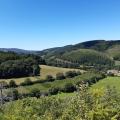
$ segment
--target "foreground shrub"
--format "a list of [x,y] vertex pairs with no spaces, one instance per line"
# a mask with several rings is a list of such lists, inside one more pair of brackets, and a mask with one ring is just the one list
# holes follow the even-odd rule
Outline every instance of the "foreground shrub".
[[28,98],[14,102],[9,103],[4,105],[5,106],[1,108],[0,115],[1,120],[4,118],[6,118],[2,120],[119,120],[120,118],[120,104],[119,100],[120,98],[120,94],[118,93],[117,92],[115,88],[113,88],[107,87],[105,91],[104,91],[100,89],[96,89],[91,92],[89,92],[86,86],[87,85],[81,85],[78,92],[72,96],[64,98],[54,97],[44,97],[39,99],[35,98]]

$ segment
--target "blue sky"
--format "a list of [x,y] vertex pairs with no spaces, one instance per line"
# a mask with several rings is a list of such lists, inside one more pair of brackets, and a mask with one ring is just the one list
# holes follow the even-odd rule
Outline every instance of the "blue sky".
[[120,0],[0,0],[0,47],[3,48],[19,48],[31,50],[42,50],[42,49],[73,44],[88,40],[99,39],[120,39]]

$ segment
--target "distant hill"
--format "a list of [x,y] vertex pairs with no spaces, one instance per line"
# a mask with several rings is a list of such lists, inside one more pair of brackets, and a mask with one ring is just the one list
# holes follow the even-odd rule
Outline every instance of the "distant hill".
[[45,55],[49,54],[47,55],[52,54],[61,54],[66,52],[69,51],[80,49],[93,49],[99,51],[105,51],[117,45],[120,45],[120,40],[112,40],[108,41],[102,40],[91,40],[93,41],[88,41],[73,45],[69,45],[62,47],[58,47],[44,50],[39,52],[39,54]]
[[[71,63],[71,64],[75,63],[76,64],[82,64],[93,65],[95,64],[93,63],[102,65],[107,64],[111,64],[112,60],[113,62],[114,57],[117,58],[120,58],[118,57],[120,54],[120,40],[112,40],[108,41],[102,40],[91,40],[93,41],[88,41],[73,45],[63,46],[65,47],[59,47],[48,49],[42,51],[36,52],[45,58],[51,66],[52,65],[61,66],[61,64],[67,64]],[[117,54],[117,57],[116,56]]]
[[113,60],[120,61],[120,40],[108,40],[110,41],[102,40],[90,40],[92,41],[88,41],[80,43],[73,45],[69,45],[62,47],[58,47],[42,50],[44,51],[32,51],[20,49],[14,48],[7,49],[5,48],[1,48],[0,51],[4,51],[6,52],[10,51],[21,54],[36,54],[42,56],[47,62],[47,64],[57,66],[61,66],[66,67],[73,66],[71,67],[82,65],[82,64],[87,65],[97,65],[95,64],[102,65],[110,65],[115,61]]
[[36,52],[37,51],[32,51],[26,50],[15,48],[0,48],[0,51],[7,52],[14,52],[20,54],[35,54]]

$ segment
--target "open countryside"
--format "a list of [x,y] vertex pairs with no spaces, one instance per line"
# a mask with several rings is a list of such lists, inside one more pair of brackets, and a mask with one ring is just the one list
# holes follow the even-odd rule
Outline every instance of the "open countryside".
[[120,0],[0,0],[0,120],[120,120]]
[[40,65],[41,71],[40,76],[30,77],[15,78],[9,79],[1,79],[1,81],[5,81],[9,83],[12,79],[13,80],[18,84],[19,84],[24,81],[24,80],[28,78],[32,81],[38,80],[41,79],[39,80],[44,80],[45,79],[47,75],[53,75],[51,76],[56,77],[56,74],[59,73],[64,73],[68,71],[75,71],[73,70],[78,71],[79,71],[83,73],[84,72],[86,71],[82,70],[76,69],[67,68],[63,68],[51,66],[44,65]]

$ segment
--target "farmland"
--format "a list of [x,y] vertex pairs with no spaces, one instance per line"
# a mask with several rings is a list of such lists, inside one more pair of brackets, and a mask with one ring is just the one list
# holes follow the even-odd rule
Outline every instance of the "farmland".
[[24,93],[30,93],[33,89],[37,88],[38,89],[42,92],[47,92],[50,90],[48,89],[55,88],[62,88],[60,89],[64,88],[65,85],[69,83],[74,84],[72,85],[76,85],[78,82],[91,79],[95,77],[101,77],[101,75],[92,73],[84,73],[84,74],[77,76],[73,78],[67,78],[63,80],[56,80],[52,82],[39,83],[28,86],[21,86],[16,89],[20,92],[19,93],[23,94]]
[[47,75],[53,75],[51,76],[55,77],[57,73],[63,72],[64,73],[68,71],[73,71],[74,70],[82,72],[85,72],[82,70],[77,69],[63,68],[50,66],[44,65],[40,65],[41,71],[40,76],[30,77],[15,78],[11,79],[1,79],[1,81],[5,81],[9,83],[12,79],[13,80],[18,84],[19,84],[25,80],[25,79],[29,78],[31,81],[35,81],[36,80],[41,79],[41,80],[46,78]]

